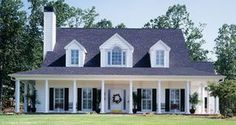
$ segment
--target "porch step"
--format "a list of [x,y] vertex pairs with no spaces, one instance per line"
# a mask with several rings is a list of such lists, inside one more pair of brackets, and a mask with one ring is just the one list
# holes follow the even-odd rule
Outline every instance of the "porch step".
[[112,110],[111,113],[118,114],[122,113],[122,110]]

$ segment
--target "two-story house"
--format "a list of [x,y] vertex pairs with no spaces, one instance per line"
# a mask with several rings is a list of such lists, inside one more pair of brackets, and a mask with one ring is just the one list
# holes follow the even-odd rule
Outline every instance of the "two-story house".
[[132,113],[135,107],[139,113],[145,112],[166,113],[184,113],[188,114],[191,106],[189,102],[189,97],[192,93],[197,92],[201,101],[197,106],[196,113],[201,114],[214,114],[219,112],[219,101],[217,97],[211,97],[206,87],[211,82],[216,82],[225,77],[215,74],[212,62],[191,62],[182,32],[177,29],[131,29],[127,28],[121,29],[95,29],[73,28],[56,28],[56,16],[52,7],[45,7],[44,12],[44,37],[43,62],[42,67],[36,70],[15,73],[10,75],[15,81],[16,86],[15,90],[16,106],[16,112],[20,112],[20,85],[25,81],[30,80],[35,82],[35,88],[37,91],[37,99],[40,103],[36,105],[36,112],[49,113],[56,112],[79,113],[96,111],[100,108],[100,113],[110,113],[114,112],[127,113]]

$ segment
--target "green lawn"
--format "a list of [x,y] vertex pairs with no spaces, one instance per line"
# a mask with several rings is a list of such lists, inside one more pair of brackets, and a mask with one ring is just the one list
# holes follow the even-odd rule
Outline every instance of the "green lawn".
[[236,119],[216,119],[208,117],[193,116],[173,115],[149,115],[145,116],[141,115],[0,115],[0,125],[54,125],[236,125]]

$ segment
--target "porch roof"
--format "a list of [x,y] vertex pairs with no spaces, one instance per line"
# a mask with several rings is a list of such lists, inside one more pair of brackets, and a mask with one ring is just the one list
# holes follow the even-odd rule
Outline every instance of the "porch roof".
[[29,71],[15,73],[10,76],[23,75],[162,75],[169,76],[167,75],[174,76],[172,75],[177,76],[220,76],[211,71],[203,70],[205,71],[190,67],[181,67],[161,68],[135,68],[107,67],[43,67],[38,69]]

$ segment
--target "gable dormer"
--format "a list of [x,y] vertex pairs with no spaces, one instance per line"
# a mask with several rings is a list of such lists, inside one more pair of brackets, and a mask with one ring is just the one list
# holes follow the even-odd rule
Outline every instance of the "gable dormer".
[[151,65],[151,67],[168,68],[169,68],[169,55],[171,48],[167,45],[161,40],[160,40],[152,46],[149,50]]
[[72,40],[68,45],[64,47],[64,48],[66,52],[66,67],[83,67],[84,65],[85,58],[85,54],[87,53],[86,49],[77,41],[76,40]]
[[133,53],[134,49],[132,45],[118,34],[119,33],[116,33],[106,41],[99,47],[101,56],[99,57],[101,58],[100,61],[101,67],[132,67],[133,61]]

